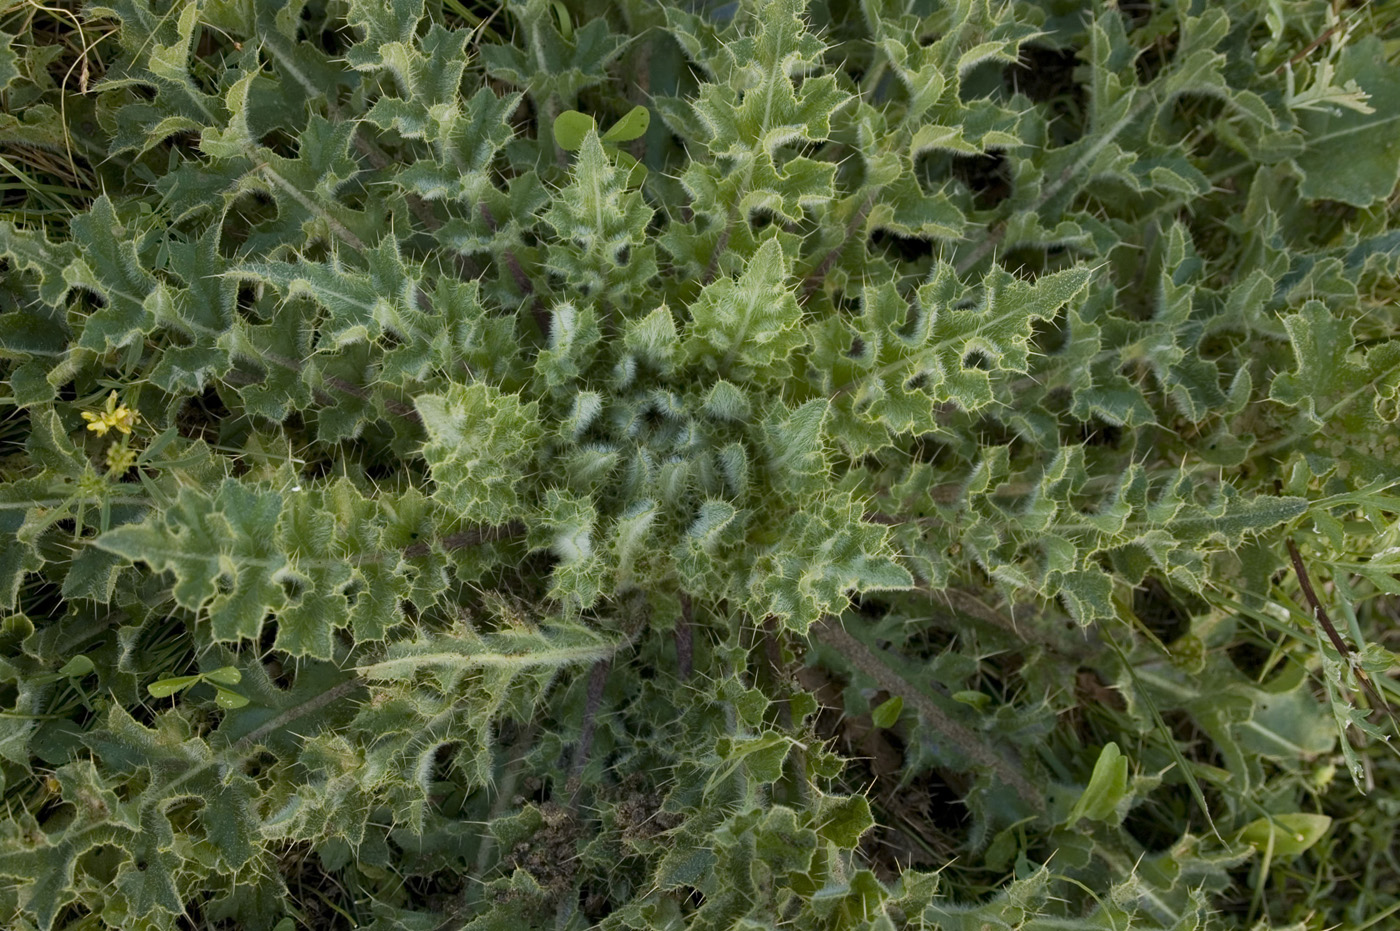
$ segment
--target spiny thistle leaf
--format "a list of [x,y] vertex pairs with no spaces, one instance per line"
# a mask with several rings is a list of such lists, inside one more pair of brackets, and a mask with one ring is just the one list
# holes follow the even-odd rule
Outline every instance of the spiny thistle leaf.
[[1353,924],[1391,909],[1385,811],[1400,782],[1388,743],[1400,451],[1400,237],[1393,212],[1400,86],[1384,32],[1396,0],[1338,11],[1325,3],[1132,4],[601,0],[290,0],[280,3],[103,0],[72,16],[55,4],[18,4],[0,18],[0,697],[0,926],[20,928],[287,928],[327,921],[378,929],[1163,928]]

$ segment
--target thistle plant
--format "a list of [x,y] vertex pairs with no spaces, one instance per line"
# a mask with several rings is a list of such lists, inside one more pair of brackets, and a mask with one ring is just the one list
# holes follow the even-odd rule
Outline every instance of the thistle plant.
[[759,929],[1378,927],[1396,909],[1394,864],[1373,859],[1367,804],[1393,809],[1400,768],[1389,746],[1400,552],[1400,239],[1392,210],[1400,160],[1394,3],[1113,4],[974,0],[502,0],[107,0],[70,12],[23,0],[0,9],[0,226],[0,787],[0,916],[12,928]]

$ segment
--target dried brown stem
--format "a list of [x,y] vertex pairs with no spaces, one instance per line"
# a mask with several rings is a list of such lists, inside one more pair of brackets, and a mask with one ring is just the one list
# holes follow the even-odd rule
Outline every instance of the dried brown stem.
[[[776,618],[769,617],[763,622],[762,633],[765,660],[767,664],[769,679],[776,691],[783,683],[785,677],[778,634],[779,626]],[[786,696],[776,701],[778,714],[778,723],[785,729],[791,726],[791,712],[789,700]]]
[[[548,339],[551,329],[549,318],[535,293],[534,285],[512,250],[506,249],[504,253],[504,259],[507,269],[516,285],[522,292],[529,303],[529,310],[543,338]],[[478,204],[477,208],[492,234],[496,232],[498,224],[490,208],[484,202]]]
[[[1337,630],[1315,591],[1299,550],[1291,538],[1285,541],[1294,570],[1305,598],[1313,612],[1314,618],[1322,628],[1335,649],[1344,661],[1351,665],[1353,652]],[[1390,713],[1389,705],[1374,688],[1363,671],[1353,665],[1359,681],[1377,709]]]
[[693,605],[689,594],[680,593],[681,613],[675,631],[675,641],[677,657],[678,674],[681,681],[686,682],[691,676],[693,668]]
[[[571,769],[570,782],[577,782],[587,761],[596,726],[596,715],[601,704],[611,666],[611,656],[595,662],[591,670],[587,686],[582,726]],[[574,793],[577,797],[577,787]]]
[[1277,75],[1283,73],[1290,66],[1298,63],[1307,57],[1322,44],[1346,25],[1340,21],[1322,33],[1307,46],[1275,69],[1273,74]]
[[826,254],[818,265],[803,282],[801,298],[804,304],[823,282],[853,234],[868,215],[876,200],[876,192],[871,192],[860,207],[848,221],[842,240]]
[[916,710],[933,729],[953,744],[973,762],[990,770],[1003,782],[1011,787],[1034,811],[1043,812],[1046,806],[1044,794],[1036,789],[1018,764],[1009,759],[974,732],[953,718],[923,692],[894,671],[870,648],[842,628],[836,619],[828,618],[812,628],[814,638],[837,651],[859,671],[873,677],[889,694],[902,698],[906,705]]

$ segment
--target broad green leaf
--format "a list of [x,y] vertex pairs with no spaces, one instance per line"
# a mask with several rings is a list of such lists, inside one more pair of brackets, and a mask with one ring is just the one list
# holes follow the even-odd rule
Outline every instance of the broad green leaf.
[[437,497],[464,521],[496,525],[516,516],[519,508],[519,479],[532,455],[531,441],[538,433],[535,404],[485,385],[451,385],[446,394],[425,394],[414,399],[429,440],[422,451],[438,489]]
[[4,32],[0,32],[0,92],[4,91],[15,78],[19,77],[20,72],[17,66],[18,58],[12,47],[14,36]]
[[1293,160],[1302,175],[1301,193],[1308,198],[1334,200],[1364,208],[1389,197],[1400,177],[1400,67],[1390,63],[1379,37],[1368,36],[1352,43],[1341,53],[1335,80],[1339,84],[1354,80],[1369,97],[1367,104],[1374,112],[1362,113],[1352,109],[1332,108],[1301,114],[1299,120],[1307,148]]
[[787,263],[778,240],[771,238],[760,247],[737,280],[722,279],[707,286],[690,310],[691,320],[686,339],[687,356],[724,379],[759,384],[770,383],[786,374],[793,354],[804,338],[799,325],[803,313],[788,281]]
[[877,727],[890,728],[895,726],[903,710],[903,697],[895,696],[881,703],[872,712],[872,720]]
[[[644,106],[638,105],[631,110],[611,126],[602,136],[602,141],[612,143],[622,143],[631,141],[639,138],[646,133],[650,122],[650,111]],[[558,123],[556,119],[556,139],[558,130]]]
[[577,111],[567,110],[556,116],[553,125],[554,140],[565,151],[577,151],[582,148],[583,142],[589,132],[595,129],[596,123],[592,117]]
[[858,845],[861,836],[875,824],[868,800],[862,795],[845,796],[829,796],[823,799],[817,809],[815,825],[818,835],[844,849],[853,849]]
[[1332,824],[1332,818],[1325,815],[1299,812],[1271,815],[1255,820],[1241,830],[1237,838],[1262,851],[1271,849],[1274,857],[1293,857],[1305,851],[1322,839]]
[[257,637],[268,611],[282,609],[288,596],[273,577],[288,567],[288,558],[278,547],[277,521],[283,505],[281,495],[247,488],[232,479],[221,484],[213,496],[190,488],[182,489],[176,501],[164,513],[141,524],[116,528],[100,538],[97,545],[133,561],[142,560],[160,571],[171,570],[175,575],[174,595],[178,603],[191,610],[207,609],[215,639],[226,641]]
[[203,679],[223,685],[235,685],[242,681],[242,672],[237,666],[224,666],[201,674]]
[[557,94],[561,100],[573,100],[581,90],[600,84],[607,78],[606,67],[623,51],[627,38],[610,32],[607,20],[601,17],[592,19],[566,37],[556,28],[549,9],[540,2],[531,12],[541,18],[534,21],[541,27],[535,34],[536,48],[530,51],[505,43],[482,44],[480,52],[488,74],[545,99]]
[[767,812],[762,821],[754,828],[756,852],[761,862],[777,877],[790,873],[804,873],[809,870],[818,845],[818,833],[801,825],[796,812],[786,807],[775,807]]
[[229,709],[236,709],[244,707],[249,704],[249,699],[240,693],[221,687],[216,687],[215,701],[220,708]]
[[87,655],[78,655],[66,662],[58,671],[60,675],[71,677],[83,677],[94,671],[94,662]]

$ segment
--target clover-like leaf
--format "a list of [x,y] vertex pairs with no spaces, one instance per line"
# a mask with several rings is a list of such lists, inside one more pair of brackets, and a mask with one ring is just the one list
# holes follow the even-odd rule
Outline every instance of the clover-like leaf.
[[1264,816],[1245,826],[1238,834],[1238,839],[1262,851],[1269,850],[1274,857],[1285,858],[1296,856],[1312,847],[1327,833],[1333,823],[1330,816],[1313,813],[1296,812]]
[[147,684],[147,691],[153,698],[167,698],[202,680],[199,675],[186,675],[188,676],[170,677]]
[[[631,110],[611,126],[601,137],[602,141],[612,143],[619,143],[628,142],[639,138],[646,133],[650,123],[650,111],[644,106],[638,105]],[[556,120],[556,139],[558,124]]]
[[588,133],[596,128],[596,122],[592,117],[574,110],[565,110],[556,117],[553,124],[553,133],[556,143],[565,151],[579,151]]

